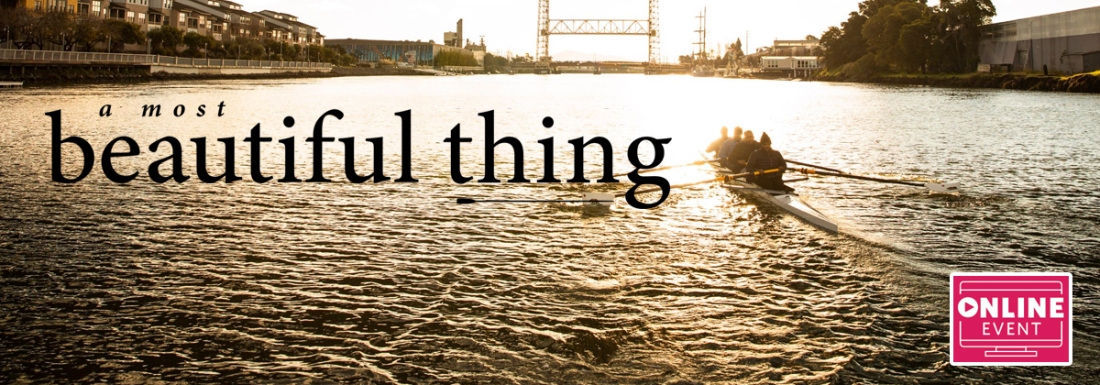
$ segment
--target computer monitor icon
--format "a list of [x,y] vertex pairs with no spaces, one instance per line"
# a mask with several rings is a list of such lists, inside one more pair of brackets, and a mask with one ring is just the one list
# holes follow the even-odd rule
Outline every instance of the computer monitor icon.
[[[1041,349],[1060,349],[1066,345],[1069,332],[1067,327],[1069,303],[1052,299],[1066,297],[1068,288],[1060,280],[1030,280],[1020,281],[977,279],[969,280],[964,278],[958,282],[955,296],[965,299],[953,311],[958,347],[969,349],[984,349],[983,357],[1001,359],[1026,358],[1038,358]],[[1061,305],[1066,316],[1060,319],[1050,317],[1052,308]],[[959,313],[976,311],[983,316],[996,315],[988,318],[975,316],[964,319]]]

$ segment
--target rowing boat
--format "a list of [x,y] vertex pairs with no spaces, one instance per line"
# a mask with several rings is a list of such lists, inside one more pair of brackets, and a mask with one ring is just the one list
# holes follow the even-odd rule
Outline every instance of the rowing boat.
[[[724,187],[741,195],[756,198],[776,206],[814,226],[833,233],[839,233],[839,227],[836,222],[832,220],[806,203],[800,196],[782,191],[771,191],[749,182],[735,179],[730,179],[725,182]],[[730,173],[728,169],[712,163],[713,167],[721,174]]]

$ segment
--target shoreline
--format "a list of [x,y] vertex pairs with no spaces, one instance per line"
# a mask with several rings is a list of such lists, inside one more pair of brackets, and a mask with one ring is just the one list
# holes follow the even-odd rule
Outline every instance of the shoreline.
[[288,72],[267,74],[233,75],[219,74],[215,75],[171,74],[162,72],[154,73],[143,72],[139,69],[125,69],[117,71],[72,67],[68,68],[52,68],[46,71],[37,71],[23,75],[0,74],[0,81],[23,82],[23,88],[62,87],[76,85],[141,83],[163,81],[210,80],[246,80],[250,79],[263,80],[321,78],[368,76],[432,76],[432,74],[409,69],[397,68],[360,68],[334,67],[331,72],[324,73],[316,72]]
[[1100,71],[1080,74],[1067,76],[1020,73],[984,73],[933,75],[909,74],[894,74],[876,75],[869,78],[859,79],[844,75],[823,73],[815,76],[809,80],[829,82],[895,85],[927,86],[947,88],[998,89],[1028,91],[1083,93],[1100,93]]
[[[433,76],[433,74],[405,68],[379,68],[335,67],[328,73],[308,72],[289,72],[266,74],[236,75],[212,74],[207,75],[156,73],[149,73],[136,68],[111,71],[107,70],[76,67],[55,67],[18,75],[0,73],[0,81],[22,82],[24,88],[62,87],[76,85],[144,83],[162,81],[249,80],[301,79],[370,76]],[[865,78],[858,78],[844,74],[822,72],[805,80],[826,82],[937,87],[946,88],[995,89],[1030,91],[1084,93],[1100,93],[1100,71],[1067,76],[1020,73],[980,73],[933,75],[911,74],[883,74]],[[770,80],[766,77],[748,77],[763,80]]]

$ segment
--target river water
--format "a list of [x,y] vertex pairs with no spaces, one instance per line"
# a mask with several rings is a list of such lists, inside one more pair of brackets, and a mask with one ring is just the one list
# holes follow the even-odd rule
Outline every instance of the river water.
[[[0,99],[0,381],[300,383],[307,380],[390,383],[914,383],[919,382],[1086,383],[1100,371],[1100,152],[1100,97],[1091,95],[620,75],[390,77],[117,85],[4,91]],[[767,133],[787,158],[874,176],[962,182],[959,195],[931,195],[917,188],[822,178],[794,184],[809,203],[841,223],[841,235],[832,235],[714,185],[678,190],[657,210],[584,210],[565,205],[455,205],[454,198],[575,199],[587,191],[622,192],[631,184],[590,185],[548,184],[457,185],[450,180],[448,131],[457,124],[475,141],[463,147],[463,173],[480,179],[483,173],[483,111],[495,110],[497,136],[514,135],[525,144],[527,177],[543,176],[541,138],[556,138],[556,174],[562,181],[573,176],[571,138],[605,136],[614,144],[616,172],[630,171],[626,147],[638,137],[672,138],[664,166],[694,162],[723,124]],[[1074,273],[1074,366],[1067,368],[959,368],[948,365],[948,276],[955,271],[1045,271]],[[312,149],[305,141],[319,115],[333,108],[346,116],[324,122],[329,137],[384,138],[386,175],[400,177],[401,111],[412,110],[413,184],[350,184],[344,177],[342,143],[325,144],[325,173],[335,183],[253,183],[249,175],[248,131],[259,122],[266,137],[297,137],[296,168],[299,179],[311,176]],[[64,136],[77,135],[91,142],[98,158],[90,177],[72,186],[50,181],[50,120],[44,113],[62,109]],[[224,169],[220,137],[236,137],[237,184],[203,184],[194,177],[196,137],[209,138],[211,172]],[[154,184],[143,170],[166,153],[149,154],[148,144],[169,134],[183,141],[185,183]],[[131,184],[115,184],[105,178],[98,157],[111,139],[126,135],[142,146],[142,155],[114,162],[119,171],[142,172]],[[266,174],[281,177],[285,166],[282,145],[266,143],[262,158]],[[713,177],[705,165],[662,172],[674,184]],[[65,145],[65,175],[76,176],[81,162],[75,145]],[[497,156],[498,178],[510,179],[512,154],[503,145]],[[592,148],[585,168],[590,179],[599,179],[601,156]],[[360,141],[357,163],[363,175],[373,165],[368,145]],[[163,117],[141,118],[142,104],[163,104]],[[176,104],[188,109],[181,119],[170,116]],[[541,125],[547,115],[556,121],[550,130]],[[98,115],[110,103],[113,117]],[[194,116],[204,103],[209,115]]]

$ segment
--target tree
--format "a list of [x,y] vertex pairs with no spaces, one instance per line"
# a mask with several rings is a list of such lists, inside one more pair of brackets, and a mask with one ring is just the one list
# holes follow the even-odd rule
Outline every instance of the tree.
[[75,29],[76,23],[72,13],[61,11],[48,11],[39,16],[37,23],[43,41],[61,46],[63,51],[70,51],[75,45]]
[[920,22],[927,8],[924,4],[912,2],[902,2],[896,5],[887,5],[869,19],[863,29],[862,34],[870,49],[869,53],[875,55],[877,63],[902,67],[910,67],[912,63],[908,62],[901,46],[901,36],[903,28],[911,24]]
[[208,53],[215,46],[215,41],[209,36],[193,32],[188,32],[183,36],[182,43],[189,48],[183,53],[187,56],[194,57],[200,57]]
[[73,37],[76,45],[84,47],[84,51],[92,51],[94,46],[106,40],[103,30],[103,20],[97,17],[90,16],[86,17],[78,17],[75,22],[75,26],[73,31],[74,35]]
[[949,71],[958,72],[974,71],[978,62],[978,46],[981,36],[980,27],[988,24],[997,13],[996,9],[991,0],[941,0],[940,5],[945,48],[950,47],[950,52],[944,52],[946,57],[950,57],[950,61],[944,65]]
[[102,32],[110,43],[110,52],[122,52],[126,44],[144,44],[146,41],[146,36],[139,25],[120,20],[105,20],[102,27]]
[[862,34],[863,28],[868,18],[857,12],[852,12],[846,22],[841,23],[840,27],[832,27],[823,34],[819,43],[823,51],[825,65],[829,68],[838,68],[846,64],[854,62],[867,54],[868,48],[867,43]]
[[184,32],[180,29],[170,25],[166,25],[148,32],[147,36],[153,49],[153,53],[173,56],[177,55],[177,47],[183,43]]

